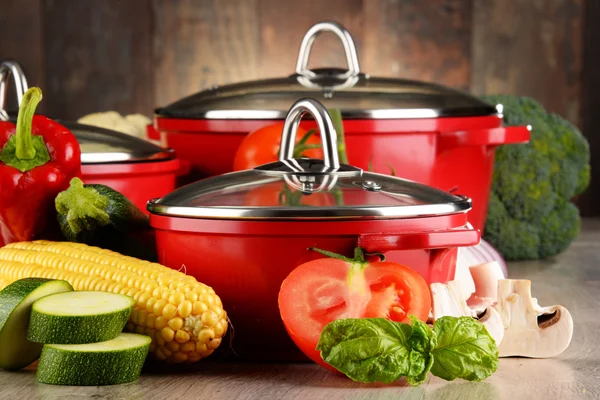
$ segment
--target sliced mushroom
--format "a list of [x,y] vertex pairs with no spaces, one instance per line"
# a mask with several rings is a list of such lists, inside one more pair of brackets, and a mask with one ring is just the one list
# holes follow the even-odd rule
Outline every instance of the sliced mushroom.
[[431,294],[432,292],[433,314],[434,321],[444,316],[452,316],[456,317],[465,316],[470,316],[475,317],[476,315],[467,305],[462,293],[460,284],[457,280],[450,281],[446,284],[440,283],[434,283],[430,284]]
[[485,309],[482,313],[478,314],[478,318],[479,322],[483,324],[486,328],[491,337],[495,340],[497,346],[499,346],[504,339],[504,328],[502,320],[500,315],[494,308],[490,306]]
[[458,281],[451,281],[446,284],[438,283],[434,283],[430,284],[433,303],[433,321],[444,316],[453,316],[455,317],[468,316],[478,319],[486,328],[488,332],[495,341],[497,345],[503,340],[504,328],[500,317],[496,310],[491,307],[487,307],[478,312],[469,308],[462,293],[461,286]]
[[486,263],[477,265],[470,267],[470,272],[474,282],[475,288],[474,296],[481,298],[489,298],[496,301],[498,294],[498,281],[506,278],[499,263],[495,261]]
[[[504,338],[500,344],[499,349],[500,357],[519,356],[535,358],[547,358],[557,356],[567,349],[571,341],[573,332],[573,320],[568,310],[560,305],[541,308],[531,296],[531,280],[499,280],[498,285],[498,301],[495,307],[501,317],[505,331]],[[538,311],[544,312],[538,316]]]

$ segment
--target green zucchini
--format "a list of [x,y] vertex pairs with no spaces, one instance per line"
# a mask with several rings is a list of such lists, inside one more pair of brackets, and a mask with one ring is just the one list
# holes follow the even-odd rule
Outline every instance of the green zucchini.
[[39,358],[42,348],[41,344],[28,341],[26,337],[32,305],[38,299],[57,293],[73,291],[72,287],[67,281],[38,278],[25,278],[12,283],[0,291],[0,369],[11,370],[23,368],[30,364]]
[[122,333],[115,339],[103,342],[89,344],[67,345],[45,344],[37,367],[36,380],[42,383],[58,385],[89,386],[118,384],[130,382],[137,380],[149,351],[151,340],[150,336],[128,333]]
[[33,342],[59,344],[80,344],[106,341],[116,338],[122,331],[133,309],[135,302],[131,297],[107,292],[93,291],[75,291],[73,292],[57,294],[45,297],[35,302],[32,307],[27,339]]
[[78,178],[73,178],[70,182],[70,187],[57,195],[55,202],[58,221],[61,231],[68,241],[77,242],[112,250],[126,255],[157,262],[156,247],[148,216],[121,193],[107,186],[99,184],[85,184]]

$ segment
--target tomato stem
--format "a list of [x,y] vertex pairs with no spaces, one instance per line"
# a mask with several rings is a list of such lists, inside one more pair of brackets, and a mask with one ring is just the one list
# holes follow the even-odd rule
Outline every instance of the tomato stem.
[[350,263],[354,262],[354,260],[339,254],[324,250],[313,247],[312,247],[307,250],[312,250],[329,257],[345,261]]
[[378,252],[370,253],[365,253],[363,248],[357,246],[354,251],[354,258],[352,259],[337,253],[332,252],[314,247],[312,247],[307,250],[312,250],[329,257],[345,261],[350,263],[363,264],[367,263],[364,256],[378,256],[382,262],[386,259],[384,254]]

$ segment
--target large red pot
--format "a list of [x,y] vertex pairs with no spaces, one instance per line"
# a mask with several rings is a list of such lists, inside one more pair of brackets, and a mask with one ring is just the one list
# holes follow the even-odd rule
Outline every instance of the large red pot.
[[[470,199],[445,192],[415,182],[381,174],[367,172],[355,167],[339,163],[336,147],[336,134],[325,108],[314,99],[299,100],[291,109],[283,129],[280,161],[248,170],[205,179],[185,186],[162,198],[153,200],[148,204],[151,225],[155,228],[160,262],[174,269],[182,270],[214,288],[222,300],[232,323],[232,350],[243,359],[300,360],[305,359],[288,336],[280,318],[277,299],[281,283],[294,268],[307,261],[321,256],[306,249],[315,247],[350,256],[357,245],[369,252],[384,252],[388,260],[404,264],[416,270],[429,282],[446,282],[454,277],[457,247],[476,245],[479,241],[479,232],[467,222],[467,212],[471,206]],[[310,113],[319,125],[323,146],[324,160],[292,158],[294,138],[298,122],[304,113]]]
[[[352,37],[342,26],[334,22],[324,22],[313,26],[303,38],[295,74],[288,77],[241,83],[212,88],[193,95],[155,111],[154,127],[149,130],[150,136],[161,141],[163,145],[175,149],[180,157],[191,162],[193,178],[213,176],[232,171],[235,152],[246,134],[262,126],[283,120],[289,104],[302,97],[308,96],[319,99],[326,107],[340,109],[343,116],[349,162],[363,169],[371,167],[373,171],[388,174],[393,170],[400,176],[446,190],[457,190],[473,199],[473,210],[469,215],[469,220],[475,227],[483,230],[491,182],[495,148],[501,144],[527,142],[529,138],[529,127],[503,127],[501,115],[496,107],[466,93],[438,85],[415,81],[374,77],[361,73]],[[343,42],[349,70],[329,69],[308,70],[307,66],[311,46],[317,36],[324,31],[334,32]]]
[[[82,180],[86,183],[102,184],[119,191],[140,208],[145,211],[148,200],[165,195],[175,189],[177,177],[188,172],[188,163],[176,158],[173,150],[166,150],[147,141],[123,133],[68,121],[57,121],[69,129],[76,137],[81,148]],[[16,114],[8,113],[5,109],[8,77],[12,76],[18,103],[20,102],[23,94],[28,88],[26,77],[20,65],[13,61],[6,61],[0,64],[0,120],[5,119],[16,121]]]

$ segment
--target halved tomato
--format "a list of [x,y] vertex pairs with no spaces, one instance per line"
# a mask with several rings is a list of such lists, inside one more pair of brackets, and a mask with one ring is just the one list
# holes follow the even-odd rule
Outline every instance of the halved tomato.
[[427,320],[431,307],[431,296],[427,282],[418,273],[406,266],[397,263],[381,261],[375,262],[366,262],[360,249],[355,259],[350,259],[340,256],[313,260],[299,266],[289,274],[282,284],[279,294],[279,305],[281,317],[288,332],[295,343],[310,359],[329,369],[334,369],[322,360],[320,353],[316,348],[323,328],[331,321],[344,318],[374,318],[379,317],[401,322],[410,322],[408,316],[412,315],[423,321]]
[[[243,140],[236,152],[234,160],[233,170],[236,171],[255,168],[257,166],[272,162],[277,161],[281,142],[281,136],[284,124],[282,123],[275,123],[260,128],[248,134]],[[312,134],[300,146],[299,143],[309,131],[299,127],[296,134],[296,150],[301,156],[311,158],[323,158],[322,150],[318,147],[321,143],[318,133]]]

